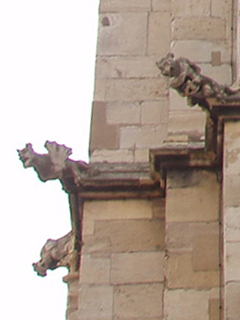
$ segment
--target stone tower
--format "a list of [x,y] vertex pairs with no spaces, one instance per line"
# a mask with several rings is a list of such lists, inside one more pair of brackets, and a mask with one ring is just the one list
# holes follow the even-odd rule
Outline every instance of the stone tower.
[[[240,106],[239,91],[229,87],[239,75],[239,0],[101,0],[100,6],[95,89],[92,116],[90,144],[90,164],[68,160],[69,149],[60,145],[61,170],[56,169],[54,178],[60,179],[69,197],[73,230],[69,241],[69,234],[62,241],[59,264],[70,267],[70,273],[65,278],[69,288],[67,320],[201,320],[240,319],[239,295],[240,291],[240,184],[239,180],[240,170]],[[174,54],[169,76],[165,77],[156,63],[170,52]],[[51,160],[60,146],[47,147]],[[184,78],[178,78],[178,70],[184,72]],[[172,69],[178,61],[181,69]],[[40,265],[36,265],[37,272],[43,272]]]

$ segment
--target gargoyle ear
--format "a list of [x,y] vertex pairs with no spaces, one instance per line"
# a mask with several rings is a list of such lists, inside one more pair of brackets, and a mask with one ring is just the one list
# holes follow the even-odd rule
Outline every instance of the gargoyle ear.
[[168,53],[167,56],[169,58],[174,58],[174,54],[172,53]]

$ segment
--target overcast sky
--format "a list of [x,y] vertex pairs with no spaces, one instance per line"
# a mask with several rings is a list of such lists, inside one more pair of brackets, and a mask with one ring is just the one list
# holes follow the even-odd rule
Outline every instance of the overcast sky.
[[6,320],[20,319],[29,320],[65,320],[67,285],[62,282],[62,277],[67,274],[67,268],[62,268],[48,272],[48,277],[40,278],[32,269],[32,263],[39,260],[41,248],[49,237],[55,239],[67,233],[71,229],[67,194],[62,191],[59,181],[40,182],[32,168],[24,169],[15,149],[23,149],[26,143],[31,142],[36,152],[45,153],[44,144],[46,140],[56,141],[73,149],[72,159],[88,161],[88,150],[91,103],[93,99],[94,71],[99,0],[80,1],[44,0],[1,0],[0,5],[0,74],[1,140],[1,217],[0,229],[1,245],[1,298],[0,318]]

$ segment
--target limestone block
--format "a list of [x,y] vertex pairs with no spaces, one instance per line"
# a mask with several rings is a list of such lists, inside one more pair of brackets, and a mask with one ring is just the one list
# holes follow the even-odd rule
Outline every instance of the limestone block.
[[182,288],[186,289],[193,288],[210,288],[219,286],[219,271],[198,271],[196,272],[193,270],[192,257],[191,253],[180,253],[176,254],[174,253],[170,253],[168,258],[166,267],[167,269],[167,276],[168,288]]
[[120,162],[134,162],[134,155],[132,150],[128,150],[124,149],[120,150],[108,150],[105,149],[101,150],[95,150],[91,153],[91,157],[90,161],[93,163],[94,162],[102,162],[104,161],[109,163]]
[[219,270],[219,266],[220,262],[219,260],[220,254],[219,250],[220,242],[219,234],[217,232],[214,236],[214,234],[210,234],[206,236],[195,236],[193,239],[193,247],[192,258],[193,270],[196,271],[208,271]]
[[227,207],[239,207],[240,205],[240,201],[239,192],[240,184],[239,173],[236,172],[236,175],[230,174],[226,176],[224,183],[224,205]]
[[84,240],[83,253],[101,253],[103,254],[107,253],[132,252],[155,251],[163,250],[164,246],[165,230],[163,221],[154,219],[155,220],[142,219],[140,220],[124,220],[96,221],[95,224],[95,233],[92,235],[88,235],[84,236]]
[[195,108],[191,110],[187,102],[187,100],[186,98],[179,95],[176,90],[170,89],[169,92],[169,107],[170,111],[184,111],[188,112],[185,114],[188,115],[190,110],[190,112],[197,110],[198,107],[193,107]]
[[172,22],[173,38],[175,40],[222,40],[226,39],[226,31],[225,22],[222,18],[204,17],[190,17],[185,18],[177,18]]
[[198,320],[209,320],[209,299],[218,298],[219,296],[219,289],[213,289],[208,291],[202,290],[167,290],[165,293],[165,305],[166,311],[165,309],[166,315],[168,320],[187,320],[191,319]]
[[225,260],[226,258],[225,275],[225,280],[226,282],[231,281],[240,281],[240,270],[239,266],[240,256],[240,242],[230,242],[232,243],[227,242],[225,245],[226,249],[226,255]]
[[169,119],[168,132],[175,133],[187,134],[190,135],[190,139],[199,140],[201,140],[201,137],[204,136],[205,128],[206,117],[205,113],[200,110],[195,109],[195,110],[191,109],[188,111],[170,111],[169,114]]
[[219,237],[219,222],[189,222],[191,223],[183,222],[168,222],[166,225],[166,244],[168,251],[175,252],[192,251],[194,246],[194,239],[199,237],[200,238],[209,237],[207,236],[214,237]]
[[[167,188],[166,217],[166,221],[170,222],[205,221],[218,221],[219,217],[219,186],[216,175],[213,173],[201,170],[200,172],[195,171],[183,172],[180,174],[174,171],[168,181],[169,184]],[[177,182],[180,185],[191,182],[192,179],[193,184],[185,187],[177,187]],[[175,177],[172,175],[175,174]]]
[[227,85],[231,85],[232,83],[232,71],[230,63],[228,64],[223,64],[220,66],[213,66],[210,64],[199,64],[199,66],[201,69],[202,74],[203,74],[210,77],[216,81],[220,84]]
[[152,210],[153,218],[158,219],[165,219],[165,199],[161,198],[157,198],[152,200]]
[[214,299],[209,299],[209,320],[219,320],[220,318],[221,313],[220,304],[220,300],[216,298]]
[[221,51],[221,59],[222,63],[230,63],[231,59],[231,51],[224,41],[221,42],[201,40],[174,40],[171,44],[172,51],[176,57],[184,57],[196,63],[211,63],[211,53],[214,51]]
[[136,101],[155,100],[159,100],[166,96],[168,92],[167,80],[162,77],[161,78],[139,79],[111,79],[113,80],[108,79],[104,81],[105,89],[105,100],[110,102],[113,101]]
[[150,56],[117,56],[109,57],[103,56],[105,57],[98,56],[96,64],[96,79],[113,78],[123,79],[126,78],[154,78],[159,76],[160,72],[156,65],[156,61],[160,58],[154,56],[148,57]]
[[90,149],[92,150],[97,149],[118,149],[119,143],[119,128],[115,125],[111,125],[107,124],[106,116],[107,110],[107,103],[98,101],[95,101],[93,105],[92,117],[91,130]]
[[206,16],[210,16],[211,12],[211,0],[201,0],[197,1],[193,0],[186,0],[182,1],[176,0],[172,0],[172,11],[174,16],[177,17],[196,16],[201,17]]
[[158,125],[152,126],[148,125],[140,127],[132,126],[123,127],[121,128],[120,137],[120,148],[127,149],[131,149],[135,147],[138,148],[154,148],[158,147],[162,145],[167,136],[167,124],[162,124],[164,125]]
[[116,286],[114,290],[114,314],[116,318],[123,319],[129,319],[133,318],[137,319],[147,317],[145,318],[161,317],[163,308],[162,304],[163,294],[163,284],[140,284],[138,285],[132,285]]
[[141,112],[142,110],[141,117],[141,122],[143,125],[167,123],[168,119],[168,100],[167,98],[163,98],[157,101],[144,101],[141,105]]
[[95,221],[104,220],[112,220],[133,219],[137,219],[152,218],[152,202],[147,200],[114,200],[110,201],[85,201],[84,205],[83,226],[84,234],[93,234],[94,230],[94,225]]
[[97,51],[100,56],[103,55],[109,56],[116,55],[144,55],[146,51],[147,29],[147,13],[141,12],[128,13],[124,12],[125,13],[108,13],[100,16],[99,28],[98,43],[98,47]]
[[140,124],[140,117],[141,107],[139,103],[137,102],[132,102],[127,103],[121,102],[114,102],[112,103],[108,103],[107,106],[106,116],[108,125],[109,124],[125,124],[129,125],[136,124]]
[[149,149],[145,148],[141,148],[143,149],[135,149],[134,152],[134,162],[149,162]]
[[226,313],[227,319],[229,319],[238,320],[240,317],[240,306],[239,302],[240,290],[240,282],[231,282],[227,284],[226,289]]
[[240,229],[240,207],[232,207],[228,208],[225,208],[225,232],[225,237],[226,241],[239,241]]
[[83,284],[108,284],[110,281],[110,259],[104,258],[93,258],[89,255],[83,254],[81,257],[81,264],[80,283]]
[[134,253],[129,253],[113,254],[111,260],[112,264],[111,273],[111,283],[117,285],[121,284],[140,283],[163,282],[164,278],[164,252],[146,252],[142,253],[136,252]]
[[216,0],[211,0],[211,12],[212,16],[225,18],[225,19],[230,16],[231,16],[232,8],[232,1],[230,0],[220,0],[222,1]]
[[90,285],[92,286],[85,285],[81,285],[80,290],[80,295],[79,299],[80,303],[79,314],[79,318],[82,320],[93,319],[97,319],[108,320],[112,319],[113,297],[113,289],[111,286],[101,285]]
[[148,42],[148,47],[147,49],[148,55],[155,55],[164,56],[169,52],[171,37],[171,16],[169,12],[152,12],[149,16]]
[[100,5],[100,12],[119,12],[124,11],[131,12],[146,11],[150,11],[151,5],[151,0],[130,0],[126,1],[118,0],[101,0]]
[[224,147],[226,154],[226,156],[230,153],[234,152],[234,150],[239,151],[240,135],[240,125],[239,121],[235,122],[231,121],[233,122],[227,122],[225,125],[225,132]]
[[152,0],[152,10],[155,11],[160,11],[164,12],[169,11],[170,13],[171,9],[171,1],[167,0],[160,0],[162,1],[156,0]]

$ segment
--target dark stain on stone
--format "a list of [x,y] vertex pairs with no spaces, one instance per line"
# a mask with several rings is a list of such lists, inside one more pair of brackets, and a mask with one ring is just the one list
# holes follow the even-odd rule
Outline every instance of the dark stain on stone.
[[102,18],[102,25],[105,26],[109,26],[110,24],[109,18],[106,16]]

